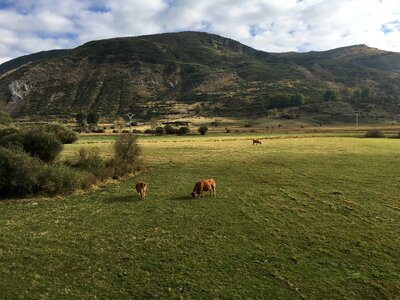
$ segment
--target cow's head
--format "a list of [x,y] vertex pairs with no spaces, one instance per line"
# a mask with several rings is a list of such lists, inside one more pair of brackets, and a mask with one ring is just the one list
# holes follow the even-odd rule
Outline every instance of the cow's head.
[[191,194],[192,198],[195,199],[197,198],[197,193],[193,191]]

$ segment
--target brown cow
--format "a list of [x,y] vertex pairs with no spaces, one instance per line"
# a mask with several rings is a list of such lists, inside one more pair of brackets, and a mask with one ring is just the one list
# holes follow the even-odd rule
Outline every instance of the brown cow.
[[143,181],[138,181],[136,184],[136,191],[138,192],[138,196],[143,199],[145,199],[146,195],[147,195],[148,187],[147,183]]
[[210,191],[210,195],[212,195],[216,196],[216,183],[214,179],[205,179],[196,183],[191,194],[193,199],[204,196],[203,195],[203,191]]
[[260,140],[258,139],[253,139],[253,145],[258,144],[262,145],[260,144],[262,144]]

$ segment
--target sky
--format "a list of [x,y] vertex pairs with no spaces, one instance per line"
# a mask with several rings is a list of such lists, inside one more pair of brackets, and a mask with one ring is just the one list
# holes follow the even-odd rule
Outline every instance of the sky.
[[0,63],[20,56],[45,50],[74,48],[88,41],[116,37],[141,35],[183,31],[202,31],[216,34],[236,40],[253,48],[270,52],[281,52],[294,51],[298,52],[321,51],[349,45],[364,44],[384,50],[400,52],[400,0],[8,0],[0,0]]

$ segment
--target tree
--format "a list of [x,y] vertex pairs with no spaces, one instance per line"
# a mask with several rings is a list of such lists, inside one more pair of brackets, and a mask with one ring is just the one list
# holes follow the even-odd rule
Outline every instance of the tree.
[[89,114],[88,113],[86,120],[87,118],[87,123],[91,125],[96,125],[98,124],[100,119],[100,115],[96,112],[90,111]]
[[157,134],[164,134],[164,128],[159,126],[155,128],[156,135]]
[[336,92],[331,90],[327,90],[324,95],[324,100],[329,102],[330,101],[337,101],[337,96]]
[[293,106],[299,106],[303,105],[305,101],[304,99],[304,95],[300,94],[294,94],[296,95],[292,95],[290,101],[290,105]]
[[76,121],[79,127],[81,128],[85,128],[87,124],[87,117],[86,113],[82,112],[79,112],[76,116]]
[[177,135],[185,135],[190,133],[190,129],[187,127],[180,127],[177,131]]
[[198,131],[201,135],[205,135],[208,130],[208,127],[206,126],[202,126],[198,128]]
[[170,125],[166,125],[164,128],[166,134],[176,134],[177,132],[177,130]]
[[361,95],[362,99],[367,99],[371,96],[372,92],[371,94],[371,89],[368,87],[364,87],[361,92]]

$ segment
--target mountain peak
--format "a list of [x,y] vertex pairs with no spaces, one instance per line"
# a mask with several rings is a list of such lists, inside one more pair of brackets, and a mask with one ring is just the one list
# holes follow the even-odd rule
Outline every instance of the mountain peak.
[[[89,42],[74,49],[40,54],[11,61],[12,72],[2,73],[0,65],[0,108],[21,116],[73,114],[82,111],[96,111],[108,117],[122,116],[133,111],[137,117],[145,119],[176,116],[181,117],[196,114],[217,114],[223,116],[247,116],[259,114],[270,108],[294,105],[293,99],[302,99],[309,103],[321,102],[327,89],[336,91],[341,99],[351,99],[353,104],[360,100],[353,97],[354,92],[367,86],[373,88],[372,94],[400,98],[400,54],[383,51],[363,45],[356,45],[319,52],[295,53],[269,53],[256,50],[231,39],[203,32],[186,31],[177,33],[169,33],[131,37],[123,37]],[[26,87],[18,101],[11,101],[16,87]]]

